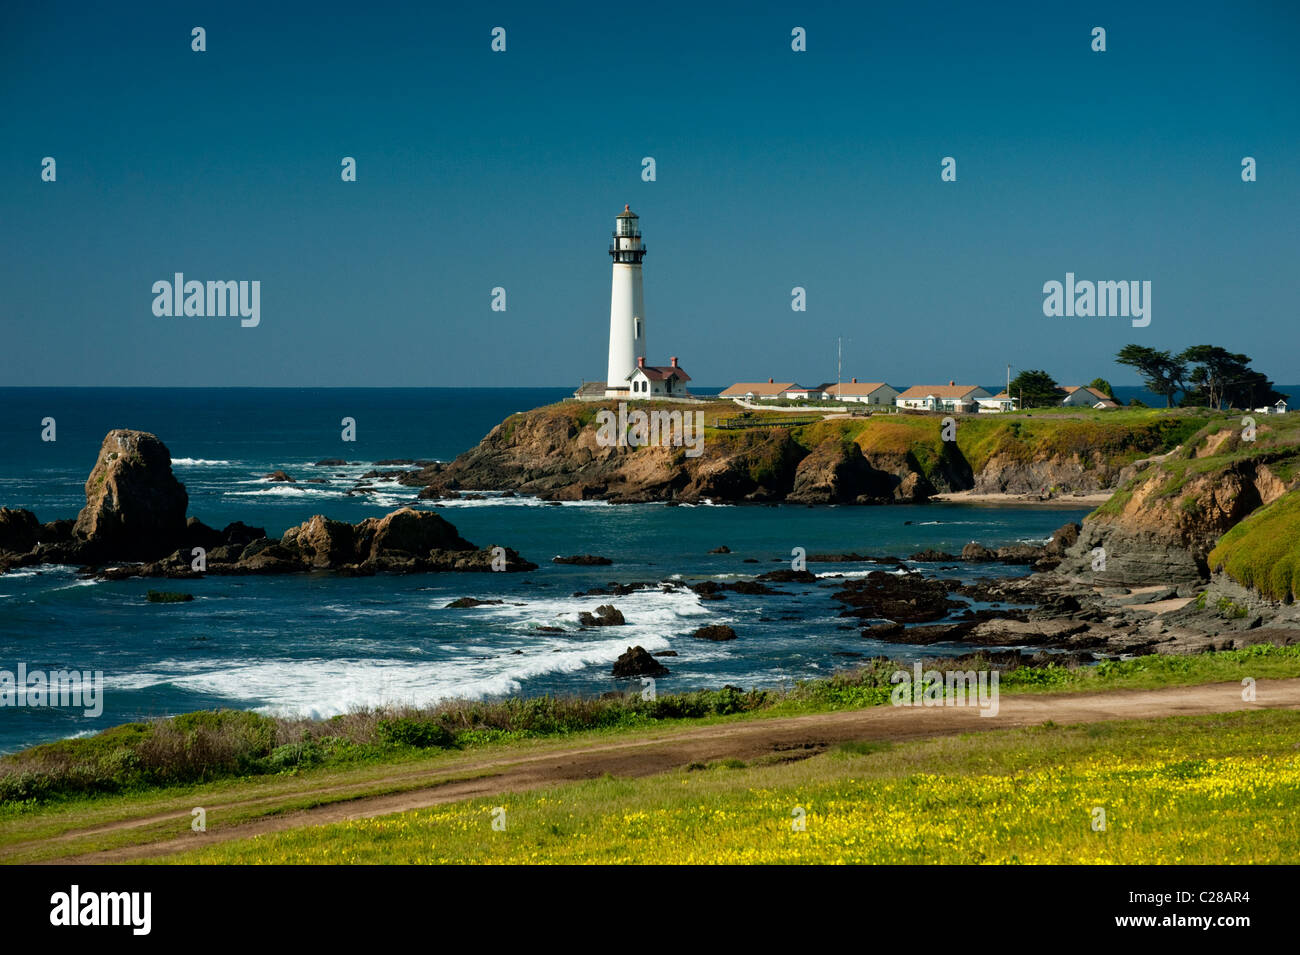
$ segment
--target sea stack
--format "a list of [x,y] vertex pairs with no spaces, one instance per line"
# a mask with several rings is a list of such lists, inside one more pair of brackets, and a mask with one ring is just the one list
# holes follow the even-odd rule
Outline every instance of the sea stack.
[[88,545],[88,556],[96,554],[120,560],[153,560],[174,551],[185,541],[188,496],[184,486],[172,473],[170,452],[160,439],[151,433],[117,428],[106,435],[95,464],[85,484],[86,504],[77,517],[73,532],[76,539]]

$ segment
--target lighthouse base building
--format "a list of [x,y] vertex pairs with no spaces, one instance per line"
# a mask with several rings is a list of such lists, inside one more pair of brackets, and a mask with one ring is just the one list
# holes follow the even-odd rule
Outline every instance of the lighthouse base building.
[[639,217],[627,205],[618,216],[608,253],[613,259],[607,373],[605,382],[586,382],[574,396],[585,399],[610,398],[638,400],[691,397],[685,384],[691,380],[674,356],[667,367],[646,365],[646,326],[642,264],[646,251],[639,228]]

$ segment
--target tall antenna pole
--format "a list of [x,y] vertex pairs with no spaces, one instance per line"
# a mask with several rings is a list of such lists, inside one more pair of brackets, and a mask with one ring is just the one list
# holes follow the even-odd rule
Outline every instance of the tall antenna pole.
[[837,398],[842,399],[840,392],[842,383],[842,335],[837,340]]

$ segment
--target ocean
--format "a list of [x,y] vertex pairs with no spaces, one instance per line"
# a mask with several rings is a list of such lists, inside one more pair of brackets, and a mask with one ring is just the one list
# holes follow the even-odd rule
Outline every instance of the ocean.
[[[822,676],[876,654],[946,655],[967,649],[956,643],[906,649],[861,638],[859,622],[843,619],[829,587],[810,584],[779,585],[782,594],[702,601],[692,593],[648,590],[621,597],[577,597],[573,594],[613,582],[733,580],[789,565],[792,550],[907,555],[925,548],[956,551],[973,539],[989,545],[1045,540],[1059,525],[1082,518],[1087,508],[940,504],[867,507],[611,505],[588,501],[549,506],[530,498],[419,501],[414,489],[379,481],[373,493],[348,495],[357,478],[385,458],[448,460],[471,447],[506,415],[562,399],[572,389],[59,389],[0,389],[0,505],[30,509],[43,521],[74,517],[84,502],[84,485],[106,431],[127,427],[156,433],[171,450],[174,471],[189,492],[189,512],[214,527],[239,519],[275,535],[317,513],[352,522],[405,506],[436,509],[477,546],[508,545],[541,566],[531,573],[342,577],[306,575],[108,582],[83,579],[70,567],[28,568],[0,576],[0,669],[103,671],[103,713],[92,718],[73,708],[0,708],[0,752],[141,719],[223,706],[328,717],[361,706],[511,695],[593,694],[626,687],[609,674],[614,660],[629,646],[676,651],[658,692],[731,685],[773,687]],[[626,616],[627,626],[578,631],[577,613],[611,602]],[[689,634],[705,624],[729,624],[740,638],[722,644],[693,639]],[[967,565],[943,572],[968,579],[1024,572],[1001,565]],[[552,556],[597,553],[615,561],[605,568],[555,565]],[[150,604],[144,594],[159,587],[193,593],[192,603]],[[809,564],[821,576],[866,574],[874,564]],[[499,605],[447,610],[448,602],[463,596],[504,601]],[[263,475],[281,468],[300,483],[270,484]],[[356,420],[356,442],[341,440],[345,416]],[[45,418],[54,418],[56,441],[40,440]],[[325,458],[345,459],[347,465],[316,467]]]

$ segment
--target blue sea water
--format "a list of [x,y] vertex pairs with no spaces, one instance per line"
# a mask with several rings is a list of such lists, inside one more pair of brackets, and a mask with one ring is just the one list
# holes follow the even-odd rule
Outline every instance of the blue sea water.
[[[455,574],[343,578],[326,575],[215,577],[167,585],[195,594],[194,602],[158,605],[144,599],[157,582],[84,580],[70,567],[25,568],[0,577],[0,670],[103,670],[104,712],[93,720],[75,708],[0,708],[0,752],[138,719],[218,706],[330,716],[358,706],[547,693],[597,693],[617,688],[609,667],[628,646],[675,651],[660,692],[724,685],[773,686],[825,675],[875,653],[943,655],[964,649],[959,645],[901,648],[864,639],[831,598],[833,575],[864,575],[874,564],[811,564],[824,582],[781,586],[782,595],[701,602],[693,593],[647,590],[616,598],[574,597],[574,593],[613,582],[733,580],[789,564],[792,549],[906,555],[925,548],[955,551],[973,539],[991,545],[1043,538],[1087,509],[937,504],[879,507],[609,505],[585,501],[553,506],[528,498],[420,502],[412,489],[379,481],[374,492],[348,496],[358,477],[385,458],[448,460],[472,446],[506,415],[564,398],[571,389],[0,389],[0,505],[31,509],[44,521],[74,517],[84,502],[84,483],[106,431],[122,426],[154,432],[170,447],[175,472],[189,492],[189,512],[216,527],[238,519],[275,535],[317,513],[352,522],[406,505],[437,510],[477,545],[510,545],[541,566],[525,574]],[[607,601],[620,608],[629,622],[624,627],[577,630],[577,614]],[[723,644],[694,640],[694,629],[713,622],[732,625],[740,638]],[[611,557],[613,566],[592,568],[551,564],[551,556],[588,553]],[[503,600],[502,604],[453,611],[445,605],[460,596]],[[1013,573],[999,564],[944,572],[969,578]],[[293,485],[267,483],[262,476],[280,468],[299,480]],[[356,442],[341,441],[343,417],[356,420]],[[55,418],[57,441],[40,440],[44,418]],[[345,466],[315,467],[324,458],[345,458]]]

